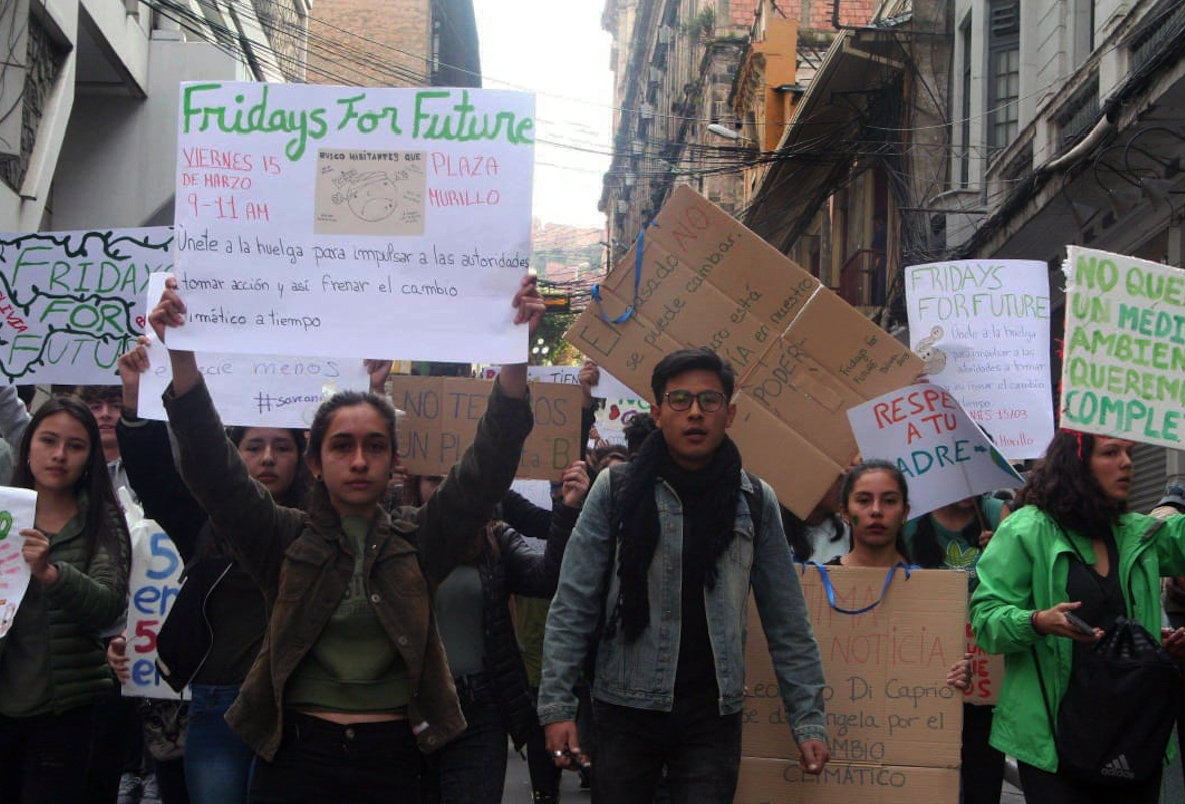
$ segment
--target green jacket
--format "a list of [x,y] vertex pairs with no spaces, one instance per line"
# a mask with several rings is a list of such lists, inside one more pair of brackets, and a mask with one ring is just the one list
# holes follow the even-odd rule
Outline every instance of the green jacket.
[[[278,505],[264,487],[251,478],[235,446],[228,440],[203,382],[179,398],[166,391],[165,405],[179,448],[179,466],[187,486],[208,514],[214,527],[228,539],[237,560],[263,591],[269,621],[264,643],[225,718],[237,734],[257,753],[270,762],[280,746],[283,730],[285,685],[315,643],[349,585],[354,571],[354,550],[331,506],[311,513]],[[478,425],[474,441],[428,502],[422,508],[401,508],[393,518],[379,510],[372,525],[364,567],[366,589],[376,615],[408,668],[411,684],[408,716],[420,748],[426,752],[438,749],[466,729],[431,605],[431,590],[454,569],[509,488],[518,467],[522,448],[533,422],[529,401],[507,398],[496,382],[486,411]]]
[[[998,704],[995,709],[990,745],[1033,766],[1051,772],[1057,771],[1057,755],[1030,645],[1035,647],[1046,685],[1046,696],[1055,718],[1072,671],[1072,642],[1068,638],[1038,635],[1031,626],[1031,614],[1068,600],[1066,588],[1070,560],[1077,560],[1072,541],[1086,561],[1095,561],[1090,539],[1060,529],[1046,513],[1028,505],[1004,519],[977,564],[979,584],[970,601],[970,618],[978,643],[986,652],[1004,654],[1006,667]],[[1185,516],[1175,516],[1161,522],[1147,515],[1124,514],[1114,532],[1118,548],[1120,580],[1129,615],[1140,622],[1151,634],[1159,635],[1161,625],[1160,576],[1185,574]]]
[[[14,639],[22,642],[24,661],[9,656],[0,661],[5,671],[0,688],[0,711],[20,711],[25,714],[62,713],[111,695],[115,679],[107,664],[105,645],[99,634],[110,629],[127,607],[130,544],[125,519],[117,507],[106,512],[111,526],[119,536],[119,555],[101,547],[88,562],[84,529],[88,502],[85,493],[78,494],[78,512],[51,540],[49,559],[58,569],[59,579],[48,587],[33,578],[10,631],[0,642],[0,654]],[[28,658],[48,650],[49,684],[30,676],[42,672],[45,664]],[[6,697],[36,688],[44,699],[15,701]]]

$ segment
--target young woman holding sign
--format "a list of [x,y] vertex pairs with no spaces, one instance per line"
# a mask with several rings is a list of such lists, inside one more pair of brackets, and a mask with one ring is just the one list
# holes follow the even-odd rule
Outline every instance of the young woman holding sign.
[[[1001,523],[977,563],[978,585],[971,597],[971,620],[978,643],[986,651],[1005,654],[1006,669],[991,731],[991,746],[1017,757],[1026,797],[1051,804],[1122,801],[1134,804],[1158,801],[1160,784],[1159,758],[1167,746],[1144,744],[1141,759],[1153,756],[1153,778],[1129,781],[1124,788],[1107,787],[1068,775],[1062,767],[1052,725],[1075,675],[1091,676],[1092,644],[1121,616],[1137,621],[1152,634],[1160,634],[1160,576],[1185,574],[1185,516],[1172,516],[1161,525],[1155,519],[1125,511],[1132,484],[1132,441],[1059,430],[1016,498],[1017,510]],[[1108,781],[1123,784],[1131,757],[1117,763]],[[1161,703],[1132,696],[1132,712]],[[1119,711],[1099,720],[1122,722]]]
[[[849,469],[843,480],[840,494],[842,518],[851,528],[853,546],[849,553],[826,562],[830,566],[888,568],[898,567],[919,568],[909,561],[903,531],[909,512],[907,479],[895,464],[881,460],[867,460]],[[946,683],[960,690],[968,690],[970,681],[970,654],[950,666]]]
[[21,531],[22,554],[33,576],[7,636],[0,643],[0,802],[81,802],[96,704],[112,695],[114,682],[99,635],[113,625],[126,606],[130,546],[125,521],[113,493],[94,415],[77,399],[62,397],[46,402],[32,418],[20,446],[13,484],[38,492],[34,528]]
[[[165,679],[177,692],[189,687],[192,697],[185,739],[185,782],[192,804],[244,804],[248,799],[248,780],[254,753],[229,727],[224,718],[263,643],[268,621],[264,596],[247,571],[233,558],[228,541],[213,528],[203,509],[185,487],[174,461],[165,423],[137,418],[140,373],[149,369],[146,337],[140,343],[120,358],[118,365],[123,387],[122,415],[116,429],[125,469],[144,506],[146,515],[165,528],[185,562],[185,582],[157,636],[158,664]],[[304,430],[263,427],[233,427],[228,434],[252,478],[262,485],[281,506],[302,507],[308,482],[303,466]]]
[[[248,476],[243,460],[226,439],[191,352],[170,350],[173,383],[164,400],[177,442],[182,475],[218,531],[226,536],[237,559],[262,589],[268,611],[268,636],[226,720],[258,755],[250,797],[257,802],[316,802],[329,800],[419,802],[420,749],[434,752],[466,728],[437,631],[430,594],[468,550],[511,483],[531,421],[524,364],[503,367],[472,444],[423,508],[399,510],[393,519],[380,506],[396,461],[395,413],[387,401],[373,394],[340,393],[321,405],[311,426],[306,461],[314,479],[306,511],[284,507]],[[185,306],[172,279],[149,319],[159,337],[184,322]],[[538,324],[544,309],[533,278],[526,278],[513,299],[516,323]]]
[[852,547],[850,552],[825,562],[834,566],[891,567],[899,564],[909,566],[908,554],[902,533],[909,511],[907,482],[902,472],[891,462],[870,459],[847,470],[840,489],[840,509],[842,518],[851,530]]

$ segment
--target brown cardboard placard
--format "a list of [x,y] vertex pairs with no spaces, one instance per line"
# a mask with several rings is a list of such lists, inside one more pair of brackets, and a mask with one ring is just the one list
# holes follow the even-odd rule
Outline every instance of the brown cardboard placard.
[[[912,570],[908,578],[899,569],[879,605],[864,614],[845,614],[831,608],[819,569],[807,566],[802,577],[803,591],[822,658],[826,681],[826,717],[831,756],[837,761],[863,764],[958,768],[960,761],[963,693],[945,684],[948,670],[964,654],[967,594],[965,574],[948,570]],[[797,755],[755,605],[750,607],[746,665],[746,694],[743,717],[742,754],[748,757],[795,759]],[[827,567],[838,608],[858,611],[880,598],[886,569]]]
[[997,703],[1005,671],[1005,663],[1004,656],[1000,654],[989,654],[978,646],[970,622],[966,627],[966,652],[972,655],[972,671],[971,688],[965,693],[964,702],[975,705],[993,705]]
[[796,760],[742,757],[739,782],[733,804],[782,804],[789,801],[798,804],[926,804],[959,801],[959,770],[921,767],[865,765],[831,761],[818,776],[803,773]]
[[[493,381],[458,378],[399,375],[391,378],[391,397],[396,407],[405,412],[398,424],[399,456],[408,473],[420,475],[443,475],[458,461],[473,439],[479,419],[485,411]],[[566,384],[534,382],[530,387],[535,423],[524,447],[517,476],[521,478],[559,480],[565,468],[581,456],[579,441],[582,395],[580,387]]]
[[[590,305],[566,333],[566,339],[647,400],[652,368],[666,353],[688,346],[709,346],[731,362],[739,378],[735,399],[739,412],[730,432],[750,469],[771,483],[783,504],[804,518],[858,452],[845,414],[848,408],[910,383],[921,370],[921,360],[769,244],[688,187],[678,187],[645,233],[641,272],[635,281],[634,251],[612,270],[600,290],[603,306]],[[632,305],[633,313],[621,324],[608,323],[601,315],[617,318]]]

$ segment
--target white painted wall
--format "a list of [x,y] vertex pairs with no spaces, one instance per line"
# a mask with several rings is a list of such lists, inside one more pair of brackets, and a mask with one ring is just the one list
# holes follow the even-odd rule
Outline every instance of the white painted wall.
[[[175,175],[179,83],[189,80],[251,80],[241,64],[211,44],[153,38],[148,51],[148,96],[142,100],[104,96],[77,98],[59,163],[54,191],[52,228],[62,230],[108,227],[129,227],[171,222]],[[163,218],[153,219],[163,208]]]

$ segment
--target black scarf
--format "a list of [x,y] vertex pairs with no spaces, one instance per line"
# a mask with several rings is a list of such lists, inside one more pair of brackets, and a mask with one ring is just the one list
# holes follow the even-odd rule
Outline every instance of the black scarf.
[[648,585],[647,575],[659,540],[660,526],[655,497],[655,483],[664,478],[675,488],[683,502],[683,560],[686,566],[685,578],[700,579],[707,589],[713,589],[717,579],[717,562],[735,536],[735,517],[742,470],[741,457],[735,444],[726,436],[707,467],[697,471],[682,470],[671,460],[662,431],[654,431],[643,443],[626,472],[620,511],[614,513],[614,527],[620,528],[620,560],[617,572],[620,582],[620,592],[616,607],[626,642],[635,641],[649,624]]

